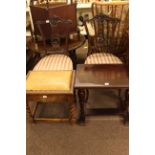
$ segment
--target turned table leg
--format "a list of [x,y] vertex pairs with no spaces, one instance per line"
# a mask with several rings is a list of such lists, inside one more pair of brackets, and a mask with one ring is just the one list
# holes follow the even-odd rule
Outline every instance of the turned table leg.
[[129,122],[129,92],[128,88],[125,92],[125,102],[124,115],[124,122],[125,124]]
[[85,123],[85,107],[86,95],[86,91],[83,89],[79,89],[78,92],[79,101],[80,105],[80,115],[78,121],[80,123]]
[[118,95],[120,103],[119,106],[119,110],[122,114],[123,111],[123,107],[124,108],[123,102],[121,94],[122,94],[122,89],[118,89]]

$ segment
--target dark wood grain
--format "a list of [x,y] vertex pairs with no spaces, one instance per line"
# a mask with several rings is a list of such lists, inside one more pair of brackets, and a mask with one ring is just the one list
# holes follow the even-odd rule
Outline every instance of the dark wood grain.
[[[79,64],[77,68],[76,74],[75,87],[76,88],[128,88],[129,84],[129,80],[128,65],[116,64],[110,65],[112,64],[102,65],[86,65]],[[106,83],[109,83],[109,85],[106,85]]]

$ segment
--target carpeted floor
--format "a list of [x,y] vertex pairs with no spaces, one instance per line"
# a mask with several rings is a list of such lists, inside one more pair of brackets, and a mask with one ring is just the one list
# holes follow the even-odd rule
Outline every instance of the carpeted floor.
[[[26,140],[27,146],[27,155],[128,155],[129,153],[128,147],[129,143],[128,139],[129,135],[128,126],[122,123],[122,117],[118,116],[93,116],[87,117],[86,126],[81,126],[76,124],[72,126],[67,123],[46,123],[40,122],[33,124],[27,116],[27,128],[26,132],[27,142]],[[113,90],[91,90],[90,95],[87,106],[89,108],[104,108],[117,107],[118,103],[117,92]],[[67,104],[63,103],[59,104],[47,104],[39,107],[40,115],[49,116],[58,116],[63,117],[68,115],[68,111]],[[83,48],[83,50],[78,50],[77,53],[80,62],[82,63],[86,57],[86,53],[87,49]],[[86,47],[85,44],[83,47]]]
[[123,125],[120,121],[119,119],[114,119],[110,118],[112,119],[98,120],[90,120],[88,124],[86,126],[82,126],[76,125],[72,126],[68,124],[64,123],[39,123],[35,124],[27,123],[27,155],[128,155],[128,127]]

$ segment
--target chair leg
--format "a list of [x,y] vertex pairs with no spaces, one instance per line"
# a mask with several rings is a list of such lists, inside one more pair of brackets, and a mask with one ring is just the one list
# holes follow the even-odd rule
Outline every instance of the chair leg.
[[73,62],[73,68],[76,69],[77,60],[76,51],[74,50],[70,52],[70,56]]
[[75,123],[76,119],[76,114],[77,110],[76,107],[73,96],[68,96],[69,112],[69,121],[71,124]]

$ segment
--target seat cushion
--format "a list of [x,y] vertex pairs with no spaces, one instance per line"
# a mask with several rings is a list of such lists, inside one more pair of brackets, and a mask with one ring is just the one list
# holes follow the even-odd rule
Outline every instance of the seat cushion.
[[33,70],[38,70],[36,71],[40,70],[38,71],[45,70],[43,71],[47,70],[45,71],[50,70],[73,70],[73,65],[72,61],[68,56],[61,54],[52,54],[47,56],[46,56],[39,61],[35,66]]
[[26,82],[26,90],[44,90],[58,90],[69,91],[71,88],[72,75],[72,71],[31,71],[28,76]]
[[114,55],[110,53],[96,53],[89,55],[86,60],[85,63],[86,64],[122,64],[122,62],[119,58]]

